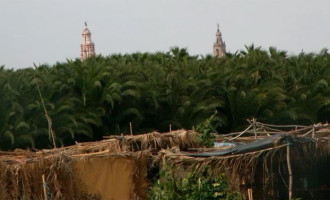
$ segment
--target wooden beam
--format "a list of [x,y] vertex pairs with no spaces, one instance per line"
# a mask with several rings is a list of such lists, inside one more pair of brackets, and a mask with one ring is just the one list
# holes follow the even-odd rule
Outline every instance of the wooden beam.
[[47,200],[48,200],[47,191],[45,179],[45,175],[43,173],[42,178],[43,189],[44,195],[44,199]]
[[253,200],[253,192],[252,188],[249,188],[248,191],[248,200]]
[[290,153],[290,145],[288,145],[287,148],[287,162],[289,177],[289,188],[288,192],[289,200],[293,199],[292,198],[292,194],[293,182],[293,177],[291,164]]
[[130,135],[133,135],[132,125],[131,121],[129,124],[130,128]]

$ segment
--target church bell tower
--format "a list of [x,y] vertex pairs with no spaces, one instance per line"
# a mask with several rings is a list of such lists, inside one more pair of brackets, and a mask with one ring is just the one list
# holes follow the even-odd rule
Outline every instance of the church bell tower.
[[213,55],[216,57],[221,57],[225,56],[226,50],[226,44],[223,42],[221,33],[219,29],[219,23],[218,26],[216,34],[216,41],[213,46]]
[[95,51],[94,44],[91,39],[91,33],[87,27],[87,23],[85,21],[85,29],[83,30],[82,37],[81,46],[80,44],[81,50],[81,59],[82,61],[86,59],[95,55]]

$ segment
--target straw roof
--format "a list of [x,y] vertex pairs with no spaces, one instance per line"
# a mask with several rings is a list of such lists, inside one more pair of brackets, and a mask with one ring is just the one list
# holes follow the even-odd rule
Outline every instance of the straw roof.
[[232,143],[238,146],[228,148],[220,148],[217,150],[193,153],[179,151],[175,152],[171,151],[163,151],[159,156],[175,165],[177,169],[181,167],[189,171],[201,172],[207,166],[211,172],[216,174],[226,172],[231,181],[233,187],[240,190],[239,185],[253,185],[256,179],[262,177],[263,188],[264,192],[274,192],[274,174],[283,172],[286,173],[287,167],[287,148],[289,145],[292,160],[296,165],[302,168],[312,167],[314,163],[323,160],[330,160],[330,124],[320,124],[309,126],[303,126],[291,129],[293,127],[274,127],[259,123],[241,132],[234,133],[218,137],[217,142],[222,142],[227,144]]
[[[54,149],[46,149],[34,152],[29,150],[16,150],[12,152],[0,151],[0,168],[3,172],[0,176],[0,199],[7,199],[23,198],[32,199],[43,199],[41,176],[46,173],[46,180],[51,186],[54,197],[61,199],[100,199],[100,196],[92,196],[75,190],[76,181],[73,176],[72,165],[74,161],[100,157],[107,157],[112,159],[123,158],[131,160],[135,163],[134,182],[139,183],[142,179],[146,179],[139,170],[147,167],[146,162],[152,155],[154,162],[169,160],[177,166],[198,172],[206,166],[210,167],[212,173],[226,172],[234,185],[240,185],[241,183],[252,184],[257,174],[261,172],[265,185],[272,185],[272,173],[276,164],[280,167],[279,163],[285,163],[286,146],[290,146],[292,150],[291,154],[295,162],[299,162],[299,158],[304,158],[304,165],[308,162],[314,162],[320,159],[329,159],[330,153],[330,124],[318,124],[310,126],[288,126],[280,127],[273,125],[262,124],[254,121],[246,130],[217,137],[218,142],[235,143],[244,143],[252,146],[260,141],[276,139],[262,148],[239,151],[232,146],[213,149],[203,149],[199,142],[198,133],[193,131],[179,130],[166,133],[153,132],[139,135],[113,136],[106,136],[103,141],[79,143],[71,146]],[[135,200],[146,194],[145,185],[140,187],[134,185],[131,193]],[[211,156],[202,157],[191,154],[191,150],[203,151]],[[222,155],[211,154],[215,151],[222,152]],[[67,194],[68,190],[73,192]],[[223,154],[224,150],[228,153]]]
[[147,159],[152,153],[162,149],[177,147],[183,149],[199,147],[198,139],[194,131],[178,130],[167,133],[162,133],[154,132],[142,135],[124,136],[122,139],[117,136],[113,136],[109,139],[96,142],[77,143],[76,145],[54,149],[46,149],[34,152],[29,150],[24,150],[18,149],[12,152],[4,151],[0,151],[0,170],[3,172],[0,176],[0,199],[15,199],[19,198],[28,199],[43,199],[41,176],[46,173],[46,182],[51,185],[51,189],[55,199],[97,199],[101,197],[92,196],[82,193],[75,188],[76,183],[76,179],[74,179],[72,163],[78,160],[82,160],[100,157],[107,157],[113,159],[125,159],[132,160],[135,166],[133,190],[131,193],[132,198],[138,199],[146,195],[146,185],[140,182],[146,178],[139,172],[143,169],[146,173],[146,166]]
[[99,158],[108,158],[112,160],[121,159],[131,160],[134,164],[133,181],[133,186],[131,194],[136,197],[141,193],[141,187],[147,188],[145,185],[140,186],[135,184],[141,181],[141,163],[142,156],[145,160],[150,155],[149,151],[113,153],[86,154],[66,155],[65,153],[61,153],[49,155],[37,155],[30,152],[16,151],[9,156],[1,157],[0,165],[0,169],[2,172],[0,175],[0,199],[43,199],[43,185],[41,177],[45,174],[46,178],[47,186],[55,199],[101,199],[100,196],[89,194],[78,188],[84,183],[79,183],[79,180],[75,176],[74,170],[76,170],[75,165],[79,160],[85,160]]
[[[200,143],[198,139],[198,133],[194,131],[189,131],[183,129],[177,130],[166,133],[153,132],[145,134],[135,135],[126,135],[123,140],[121,144],[122,144],[124,150],[129,151],[150,150],[153,152],[157,152],[162,149],[166,149],[175,147],[180,149],[185,150],[189,148],[194,148],[201,147]],[[116,141],[119,145],[120,141],[120,136],[106,136],[103,138],[111,138],[110,141]]]
[[65,147],[53,149],[46,149],[34,151],[18,149],[12,152],[10,151],[0,151],[0,162],[12,163],[19,162],[32,162],[41,158],[45,158],[60,154],[67,156],[71,156],[75,157],[80,156],[104,154],[112,153],[133,152],[144,150],[150,150],[153,152],[157,152],[161,149],[166,149],[176,147],[182,149],[201,147],[198,140],[197,133],[193,131],[181,130],[177,130],[172,132],[164,133],[154,132],[138,135],[127,135],[120,139],[120,136],[107,136],[104,138],[112,138],[94,142],[85,142]]

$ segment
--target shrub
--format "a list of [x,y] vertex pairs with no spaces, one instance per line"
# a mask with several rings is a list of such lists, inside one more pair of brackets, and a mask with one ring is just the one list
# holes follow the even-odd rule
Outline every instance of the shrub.
[[210,174],[209,170],[206,167],[201,173],[193,172],[189,172],[186,176],[182,177],[175,175],[174,169],[172,165],[167,164],[160,173],[160,179],[156,180],[153,187],[151,189],[149,195],[150,199],[159,200],[202,200],[206,199],[211,200],[241,200],[241,195],[237,192],[231,191],[228,185],[228,179],[224,173],[219,174],[215,176]]
[[214,134],[215,131],[211,124],[211,123],[213,119],[217,113],[214,113],[210,118],[206,120],[202,123],[197,126],[196,129],[200,134],[199,139],[201,143],[204,147],[212,147],[214,146],[215,138],[216,138]]

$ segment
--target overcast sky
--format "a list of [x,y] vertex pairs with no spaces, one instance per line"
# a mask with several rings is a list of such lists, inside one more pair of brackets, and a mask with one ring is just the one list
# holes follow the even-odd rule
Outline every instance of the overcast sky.
[[296,54],[302,51],[309,52],[318,52],[323,48],[330,48],[330,0],[324,0],[115,0],[14,0],[0,0],[0,65],[4,65],[8,68],[20,68],[31,67],[33,63],[40,64],[44,63],[53,64],[57,61],[63,61],[80,57],[80,48],[81,34],[86,20],[91,31],[97,54],[107,55],[115,53],[119,53],[168,51],[172,46],[187,47],[190,54],[212,54],[212,44],[215,40],[216,26],[218,22],[229,52],[234,52],[244,48],[244,45],[256,44],[266,49],[270,46],[274,46],[282,50],[286,50],[291,54]]

